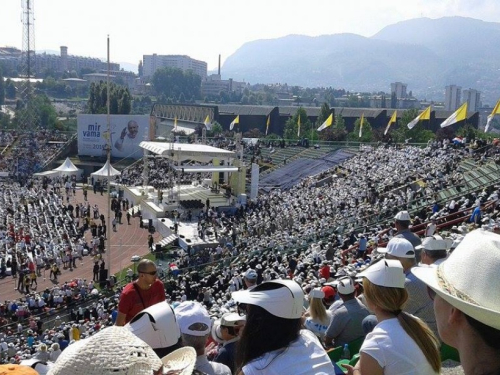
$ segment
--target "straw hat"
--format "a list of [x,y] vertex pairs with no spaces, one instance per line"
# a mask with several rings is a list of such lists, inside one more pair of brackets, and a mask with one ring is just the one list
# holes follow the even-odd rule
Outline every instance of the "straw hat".
[[159,370],[162,366],[162,361],[146,343],[138,338],[127,329],[123,327],[112,326],[102,330],[88,339],[80,340],[69,346],[61,354],[47,375],[151,375],[152,372]]
[[436,292],[439,296],[465,314],[495,329],[500,330],[500,288],[496,287],[500,282],[500,235],[478,229],[466,235],[449,258],[437,267],[416,267],[411,270],[414,274]]
[[166,356],[161,359],[163,363],[164,367],[164,373],[175,372],[176,375],[191,375],[195,366],[197,355],[195,349],[191,347],[182,347],[172,352]]

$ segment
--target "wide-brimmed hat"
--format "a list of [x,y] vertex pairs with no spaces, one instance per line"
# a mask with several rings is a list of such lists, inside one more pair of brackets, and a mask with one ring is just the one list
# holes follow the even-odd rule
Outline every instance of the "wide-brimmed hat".
[[436,292],[439,296],[465,314],[495,329],[500,330],[500,288],[496,287],[500,284],[500,235],[478,229],[466,235],[462,241],[447,259],[437,267],[416,267],[411,270],[414,274]]
[[[161,359],[164,365],[164,373],[174,372],[177,374],[175,375],[191,375],[195,366],[197,355],[195,349],[191,347],[182,347],[170,353],[166,356]],[[179,372],[175,372],[176,371],[181,371]]]
[[[275,316],[287,319],[297,319],[302,316],[304,299],[304,294],[301,288],[295,281],[289,280],[272,280],[261,284],[251,290],[240,291],[232,293],[232,297],[236,302],[254,305],[262,307],[271,314]],[[280,284],[282,287],[275,289],[267,289],[270,284]]]
[[87,339],[80,340],[69,346],[63,351],[47,375],[150,375],[154,371],[158,371],[163,365],[161,360],[154,352],[151,347],[124,327],[111,326],[100,331]]

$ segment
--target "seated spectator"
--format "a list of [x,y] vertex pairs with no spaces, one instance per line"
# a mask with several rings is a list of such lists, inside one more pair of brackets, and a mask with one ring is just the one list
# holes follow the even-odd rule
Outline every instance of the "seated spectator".
[[233,298],[239,304],[239,308],[246,313],[247,321],[237,346],[236,361],[237,372],[246,375],[258,374],[262,375],[269,374],[311,374],[311,372],[333,374],[334,370],[333,366],[325,351],[316,337],[309,331],[300,329],[303,309],[304,297],[303,291],[296,282],[289,280],[276,280],[263,283],[251,290],[231,293]]
[[355,288],[353,280],[349,277],[338,279],[337,290],[343,304],[332,312],[332,317],[329,325],[326,331],[324,340],[326,347],[341,346],[365,336],[363,329],[362,324],[364,318],[369,315],[369,311],[355,296]]
[[309,294],[309,307],[307,312],[303,316],[303,326],[312,332],[322,340],[323,339],[327,329],[330,324],[332,315],[330,311],[327,311],[322,301],[325,294],[320,288],[316,288],[311,290]]
[[403,311],[402,308],[408,297],[405,287],[405,276],[401,263],[396,260],[387,260],[383,259],[357,276],[363,277],[364,294],[369,308],[374,311],[379,323],[372,332],[367,335],[360,349],[360,358],[355,367],[345,365],[349,375],[358,374],[376,374],[393,375],[410,373],[421,374],[436,374],[440,373],[441,363],[439,351],[439,342],[427,325],[417,318]]

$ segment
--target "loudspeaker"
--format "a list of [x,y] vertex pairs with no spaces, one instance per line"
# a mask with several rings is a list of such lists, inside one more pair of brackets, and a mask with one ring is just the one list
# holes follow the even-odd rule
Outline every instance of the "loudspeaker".
[[148,228],[151,228],[153,225],[153,219],[148,219]]
[[161,245],[160,244],[156,244],[155,251],[157,252],[161,252]]

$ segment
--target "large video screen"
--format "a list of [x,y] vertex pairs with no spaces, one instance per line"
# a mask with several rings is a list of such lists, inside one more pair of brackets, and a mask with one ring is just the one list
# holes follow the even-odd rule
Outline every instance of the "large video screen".
[[84,156],[106,156],[106,145],[110,136],[111,140],[111,156],[115,158],[132,158],[137,159],[143,157],[143,150],[139,147],[140,141],[149,140],[149,115],[110,115],[110,134],[108,134],[107,115],[100,115],[82,114],[77,116],[78,142],[78,154]]

